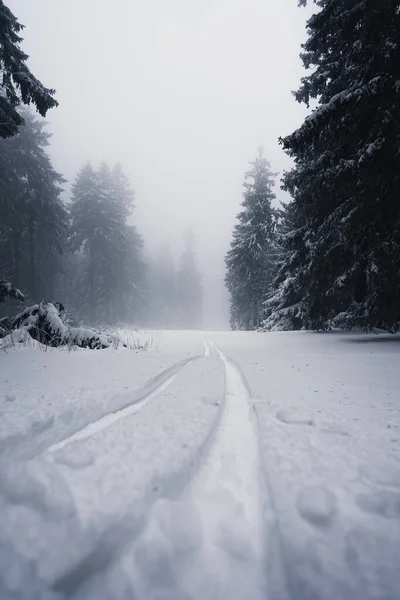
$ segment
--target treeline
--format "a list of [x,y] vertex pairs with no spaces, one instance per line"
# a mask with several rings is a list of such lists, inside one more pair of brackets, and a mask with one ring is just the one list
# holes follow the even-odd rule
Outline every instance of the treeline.
[[134,194],[131,185],[119,163],[110,168],[105,161],[95,167],[88,162],[83,165],[72,184],[69,197],[62,193],[67,181],[53,167],[48,151],[50,134],[46,132],[46,123],[28,110],[22,110],[24,121],[17,134],[0,141],[0,275],[23,293],[31,304],[41,301],[62,301],[73,321],[96,324],[134,323],[144,325],[150,324],[165,327],[196,327],[200,326],[202,295],[193,239],[189,237],[177,273],[170,267],[145,259],[142,238],[134,224]]
[[227,259],[227,285],[231,295],[231,325],[236,328],[292,329],[375,328],[396,331],[400,328],[400,29],[400,5],[398,1],[362,0],[349,7],[347,0],[319,0],[319,11],[308,21],[308,36],[301,55],[304,66],[311,72],[303,78],[295,99],[309,106],[310,100],[317,101],[317,107],[298,130],[279,141],[295,166],[283,175],[282,187],[291,194],[292,201],[278,210],[274,209],[273,178],[267,161],[260,155],[247,176],[243,204]]
[[159,254],[150,264],[149,273],[149,290],[150,300],[148,312],[149,316],[148,321],[152,327],[168,328],[197,329],[202,326],[202,310],[203,292],[201,280],[197,264],[195,243],[193,233],[187,233],[184,249],[177,266],[168,245],[162,245]]
[[[118,323],[142,324],[155,323],[162,327],[175,326],[195,327],[200,325],[202,297],[200,278],[197,268],[195,248],[192,238],[188,239],[178,272],[159,269],[159,265],[145,260],[142,238],[134,224],[134,194],[129,181],[119,164],[110,168],[105,161],[95,168],[88,161],[80,170],[72,184],[69,199],[63,193],[66,181],[54,168],[48,152],[50,135],[43,120],[23,105],[33,105],[42,117],[59,103],[54,98],[55,90],[47,88],[35,77],[26,65],[28,57],[20,47],[22,26],[4,3],[0,1],[0,302],[11,297],[34,305],[24,311],[24,318],[45,320],[48,327],[55,325],[46,318],[56,306],[68,306],[70,320],[111,325]],[[57,326],[58,336],[64,326],[60,320]],[[169,298],[167,289],[173,289],[174,301]],[[163,278],[164,284],[157,282],[158,276]],[[95,343],[92,338],[83,343]]]
[[111,169],[105,162],[95,169],[88,163],[83,166],[72,185],[70,199],[64,200],[62,194],[65,178],[55,171],[47,151],[49,138],[44,121],[26,110],[22,112],[25,122],[14,136],[0,142],[0,262],[2,273],[15,287],[22,290],[30,303],[50,299],[62,300],[78,318],[91,323],[100,322],[113,323],[135,318],[143,298],[144,288],[144,266],[141,254],[142,240],[135,227],[127,223],[133,209],[133,193],[128,180],[119,163]]

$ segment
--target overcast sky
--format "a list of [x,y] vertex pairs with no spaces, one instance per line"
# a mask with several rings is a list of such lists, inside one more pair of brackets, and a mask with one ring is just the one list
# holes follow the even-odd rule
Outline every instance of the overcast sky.
[[[53,135],[51,151],[55,167],[71,181],[85,160],[122,162],[136,192],[136,222],[145,239],[146,249],[152,253],[166,241],[179,253],[186,228],[192,226],[198,239],[199,259],[206,289],[205,326],[211,328],[227,327],[228,303],[223,283],[225,254],[241,199],[243,176],[259,145],[263,145],[274,170],[281,172],[291,164],[278,145],[278,137],[289,133],[301,124],[306,110],[297,104],[291,94],[298,85],[303,72],[299,56],[301,42],[305,41],[305,23],[312,9],[297,8],[297,0],[112,0],[9,0],[5,2],[25,27],[23,48],[30,56],[29,65],[35,74],[46,86],[56,88],[60,106],[47,115]],[[283,197],[278,184],[277,195]]]

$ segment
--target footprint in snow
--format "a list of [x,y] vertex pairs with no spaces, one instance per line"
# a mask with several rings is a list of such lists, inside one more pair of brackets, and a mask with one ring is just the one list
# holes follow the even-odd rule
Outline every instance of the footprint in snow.
[[364,465],[360,470],[360,474],[365,481],[374,485],[385,488],[400,488],[400,469],[385,463],[387,464],[371,465]]
[[311,426],[316,425],[312,414],[310,411],[294,408],[290,408],[288,409],[282,409],[277,412],[276,417],[278,420],[286,424],[305,425]]
[[365,512],[383,516],[389,518],[400,518],[400,495],[386,490],[379,490],[373,494],[360,494],[356,496],[355,501],[356,505],[363,511]]
[[320,486],[313,486],[302,489],[297,498],[297,508],[300,515],[311,524],[318,527],[328,527],[337,512],[337,504],[335,495],[327,488]]

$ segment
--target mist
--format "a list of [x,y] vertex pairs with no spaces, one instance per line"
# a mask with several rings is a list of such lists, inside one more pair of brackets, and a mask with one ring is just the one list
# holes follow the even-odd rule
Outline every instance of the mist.
[[[112,5],[104,0],[46,0],[24,1],[10,0],[7,4],[25,26],[23,50],[32,57],[27,64],[44,84],[55,88],[59,107],[48,112],[49,129],[53,134],[49,151],[55,167],[67,180],[65,196],[69,194],[69,186],[84,161],[121,163],[135,190],[135,209],[133,220],[144,240],[144,257],[155,257],[167,243],[177,262],[183,248],[185,232],[190,228],[194,233],[204,290],[203,328],[223,329],[228,327],[229,299],[224,284],[225,265],[224,260],[241,200],[243,177],[259,146],[263,146],[274,171],[280,173],[291,165],[277,140],[300,125],[306,109],[297,105],[290,91],[296,88],[303,73],[299,58],[300,45],[305,39],[305,23],[312,9],[298,9],[296,0],[206,0],[200,3],[189,0],[151,0],[147,2],[116,0]],[[276,188],[277,200],[285,199],[278,182]]]
[[400,0],[113,0],[0,0],[0,555],[0,600],[111,600],[306,600],[399,599],[400,481],[400,333]]

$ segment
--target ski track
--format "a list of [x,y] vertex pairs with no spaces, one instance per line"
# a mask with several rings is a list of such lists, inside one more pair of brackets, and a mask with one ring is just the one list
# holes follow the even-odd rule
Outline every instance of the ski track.
[[185,500],[193,503],[201,523],[204,543],[199,557],[201,569],[196,561],[185,591],[193,594],[193,598],[216,597],[241,600],[250,594],[253,600],[265,599],[266,588],[263,574],[264,550],[262,504],[261,490],[259,486],[261,466],[257,438],[250,415],[249,392],[243,377],[238,368],[231,362],[212,344],[224,364],[226,376],[225,405],[213,444],[197,474],[189,485]]
[[[113,570],[117,565],[127,543],[131,550],[127,552],[135,561],[129,561],[128,576],[133,584],[138,600],[152,600],[159,585],[173,593],[169,597],[201,600],[205,597],[238,600],[249,597],[253,600],[268,600],[265,572],[265,533],[261,484],[262,469],[257,436],[251,417],[248,387],[239,369],[211,342],[204,342],[205,350],[212,348],[224,364],[226,381],[224,402],[216,421],[214,431],[209,434],[209,443],[198,449],[198,456],[191,462],[199,464],[185,474],[186,481],[178,497],[168,494],[155,498],[149,510],[146,524],[142,532],[126,529],[125,533],[128,538],[108,549],[105,568]],[[138,402],[95,421],[62,441],[49,447],[48,451],[53,452],[75,441],[88,439],[118,420],[136,412],[170,385],[189,361]],[[83,581],[91,580],[98,570],[97,559],[93,568],[86,569]],[[169,556],[174,547],[181,558],[170,563]],[[168,574],[166,581],[162,582],[165,567]],[[66,582],[57,582],[62,587]]]
[[206,341],[204,340],[203,339],[204,351],[204,356],[206,357],[210,356],[210,349]]
[[[249,392],[241,373],[219,350],[215,349],[225,366],[226,381],[224,405],[210,443],[195,472],[191,474],[177,503],[165,498],[160,499],[151,510],[144,533],[135,545],[136,564],[135,585],[138,600],[153,599],[152,587],[156,581],[158,587],[167,588],[170,597],[197,600],[208,598],[238,600],[249,597],[253,600],[266,600],[264,532],[262,498],[259,481],[261,465],[257,438],[250,415]],[[181,559],[170,560],[171,546]],[[162,583],[160,569],[170,573]]]
[[74,442],[84,440],[102,431],[117,421],[130,415],[135,414],[150,401],[168,388],[183,369],[187,366],[191,364],[194,360],[189,360],[182,365],[178,370],[165,380],[161,382],[158,386],[139,400],[125,407],[113,412],[107,414],[95,421],[90,423],[81,429],[64,439],[47,447],[46,451],[52,453],[65,447]]

